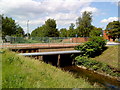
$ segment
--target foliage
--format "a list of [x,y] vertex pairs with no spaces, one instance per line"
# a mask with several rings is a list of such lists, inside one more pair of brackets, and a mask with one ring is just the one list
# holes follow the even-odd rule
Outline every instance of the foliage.
[[59,33],[57,29],[56,28],[56,21],[53,19],[47,19],[49,20],[45,21],[45,24],[40,27],[39,27],[32,31],[31,36],[32,37],[55,37],[59,36]]
[[11,43],[41,43],[41,41],[34,40],[30,39],[20,38],[22,37],[16,37],[15,39],[13,38]]
[[61,37],[67,37],[68,35],[67,34],[68,32],[66,28],[62,28],[61,30],[60,28],[59,35]]
[[3,17],[2,15],[2,36],[5,37],[7,35],[12,36],[23,37],[24,36],[24,32],[22,28],[21,26],[20,28],[20,26],[16,24],[15,20],[12,20],[14,19],[7,17]]
[[82,13],[82,17],[78,17],[77,22],[76,20],[77,29],[79,33],[80,36],[83,37],[89,37],[89,34],[90,32],[93,28],[92,24],[91,26],[92,18],[92,14],[93,13],[89,12],[86,11]]
[[75,26],[72,22],[71,25],[69,27],[68,33],[68,37],[75,37],[77,33],[75,29],[74,28]]
[[113,40],[117,39],[115,38],[120,38],[120,22],[118,21],[112,21],[114,22],[110,22],[106,27],[107,35],[112,37]]
[[89,33],[90,37],[98,36],[102,35],[102,28],[98,28],[94,27],[92,31]]
[[46,33],[45,32],[45,28],[44,30],[45,25],[44,25],[40,27],[39,27],[32,31],[31,36],[32,37],[45,37]]
[[85,56],[78,56],[74,59],[76,60],[76,65],[81,65],[86,67],[87,68],[101,72],[105,72],[106,74],[110,74],[110,75],[119,77],[120,75],[118,72],[114,72],[114,69],[112,68],[108,65],[95,60],[93,60]]
[[103,50],[106,44],[104,39],[101,37],[99,37],[95,36],[97,37],[93,37],[90,39],[91,40],[87,42],[82,45],[79,45],[75,47],[75,49],[80,50],[82,53],[82,55],[90,57],[95,57],[97,55],[101,54],[101,53]]
[[46,33],[47,35],[45,36],[52,37],[57,37],[58,36],[58,32],[56,28],[57,24],[56,26],[56,21],[53,19],[47,19],[49,20],[45,21],[45,27]]
[[81,78],[79,78],[75,79],[70,73],[62,71],[62,70],[57,68],[50,65],[37,60],[28,58],[27,57],[19,56],[14,53],[7,50],[5,50],[5,51],[2,55],[2,88],[62,88],[94,88],[90,84]]
[[103,37],[95,36],[93,37],[92,38],[91,36],[90,41],[98,44],[101,48],[101,50],[105,47],[106,43],[105,39]]

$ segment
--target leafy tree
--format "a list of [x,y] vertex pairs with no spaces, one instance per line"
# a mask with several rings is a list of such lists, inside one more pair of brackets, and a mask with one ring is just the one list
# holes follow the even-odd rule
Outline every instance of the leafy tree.
[[16,25],[17,27],[16,28],[16,32],[15,36],[19,37],[23,37],[25,33],[23,30],[23,28],[18,25]]
[[57,29],[56,28],[56,21],[53,19],[47,19],[49,20],[45,21],[45,24],[40,27],[39,27],[32,31],[31,36],[32,37],[55,37],[59,36],[59,33]]
[[79,35],[83,37],[88,37],[89,36],[89,32],[92,30],[93,26],[91,25],[92,19],[92,13],[90,12],[84,11],[86,12],[83,12],[81,17],[78,17],[77,21],[76,19],[77,30],[79,31]]
[[2,35],[3,37],[7,35],[12,36],[18,36],[19,37],[24,35],[24,31],[23,31],[22,27],[21,27],[14,22],[16,21],[11,18],[5,17],[2,16]]
[[45,25],[41,25],[43,26],[39,27],[32,31],[31,36],[32,37],[45,37],[46,36],[45,29]]
[[120,22],[118,21],[112,21],[114,22],[110,22],[106,27],[107,35],[112,37],[113,40],[117,39],[115,38],[120,38]]
[[68,33],[68,37],[75,37],[76,33],[77,34],[75,29],[74,28],[75,26],[72,22],[71,25],[69,27]]
[[67,37],[68,35],[67,34],[68,32],[66,28],[62,28],[61,30],[60,28],[59,35],[61,37]]
[[94,27],[92,31],[91,29],[90,36],[90,37],[97,36],[103,35],[102,34],[102,28],[98,28]]
[[46,33],[45,31],[47,37],[57,37],[59,34],[58,30],[56,28],[56,21],[53,19],[47,19],[49,20],[45,21],[45,29]]

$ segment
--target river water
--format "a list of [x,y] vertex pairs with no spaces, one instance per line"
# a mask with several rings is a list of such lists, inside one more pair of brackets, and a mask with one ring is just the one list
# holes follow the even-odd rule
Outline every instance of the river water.
[[103,87],[108,88],[120,89],[120,81],[115,78],[111,78],[107,76],[105,76],[101,74],[99,74],[91,70],[84,69],[77,66],[69,66],[65,67],[60,68],[65,71],[69,71],[71,73],[77,78],[81,77],[88,80],[93,86],[96,82],[99,86]]

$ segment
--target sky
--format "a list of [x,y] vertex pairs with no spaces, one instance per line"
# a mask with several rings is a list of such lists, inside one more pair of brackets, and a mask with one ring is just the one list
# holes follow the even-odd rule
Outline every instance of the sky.
[[[92,12],[92,25],[105,29],[107,24],[110,22],[118,20],[118,1],[116,0],[96,0],[98,1],[92,0],[0,0],[0,14],[4,14],[4,16],[11,17],[15,20],[17,24],[19,24],[24,30],[26,34],[27,30],[27,22],[29,25],[29,33],[30,33],[35,29],[38,27],[43,25],[47,19],[51,18],[52,19],[56,20],[57,28],[59,29],[63,28],[67,28],[68,29],[71,23],[77,24],[76,23],[76,21],[78,17],[81,17],[83,11],[88,11]],[[29,19],[29,23],[28,21]]]

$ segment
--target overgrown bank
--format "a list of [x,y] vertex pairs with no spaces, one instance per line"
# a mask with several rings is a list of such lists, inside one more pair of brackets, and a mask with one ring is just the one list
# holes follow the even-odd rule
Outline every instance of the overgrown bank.
[[100,55],[93,58],[91,59],[99,61],[103,63],[105,63],[111,66],[111,67],[118,68],[120,67],[118,67],[120,64],[119,62],[120,58],[120,52],[119,48],[120,50],[120,45],[117,45],[113,46],[107,46],[107,49]]
[[64,72],[61,70],[48,64],[43,63],[43,62],[28,58],[27,57],[19,56],[14,53],[7,50],[3,50],[2,53],[2,88],[93,88],[93,86],[88,83],[88,82],[83,79],[79,78],[75,79],[73,76],[66,72]]
[[91,70],[93,70],[98,72],[103,73],[107,75],[108,74],[112,76],[119,77],[120,77],[120,73],[115,70],[115,69],[111,67],[107,64],[103,63],[99,61],[93,60],[89,58],[84,56],[82,57],[79,56],[75,58],[77,60],[76,65],[84,66],[85,67]]
[[[76,57],[75,59],[76,61],[76,65],[80,65],[88,68],[89,69],[90,69],[100,72],[108,74],[112,76],[120,77],[120,73],[110,66],[109,64],[105,63],[107,61],[103,61],[105,57],[101,59],[103,59],[102,61],[104,62],[100,62],[100,59],[99,61],[93,60],[90,58],[95,58],[97,56],[102,56],[100,55],[104,52],[102,51],[105,51],[106,47],[105,48],[106,43],[104,39],[101,37],[95,36],[91,38],[91,40],[82,45],[76,46],[75,49],[80,50],[81,50],[81,55]],[[113,59],[112,61],[114,60],[114,56],[112,59]],[[118,53],[114,53],[114,55],[116,54]],[[110,53],[108,52],[107,52],[108,54]],[[107,55],[106,57],[108,57]]]

